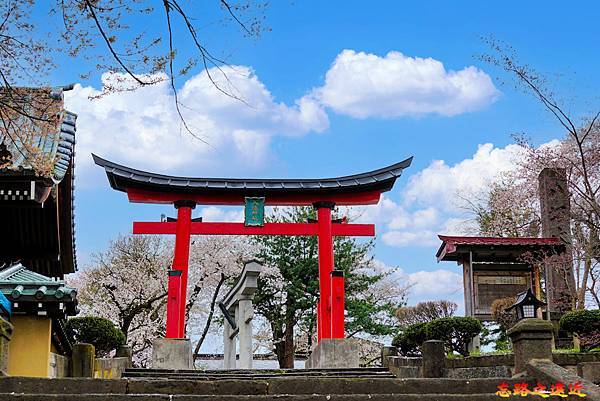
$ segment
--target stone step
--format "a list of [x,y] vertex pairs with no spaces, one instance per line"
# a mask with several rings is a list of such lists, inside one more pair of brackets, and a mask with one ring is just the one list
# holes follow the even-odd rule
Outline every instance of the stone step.
[[213,370],[191,369],[180,370],[162,369],[128,368],[125,372],[128,373],[162,373],[166,372],[177,373],[197,373],[199,372],[207,374],[283,374],[310,374],[321,373],[325,374],[330,373],[360,373],[364,374],[381,373],[389,373],[389,369],[381,367],[370,367],[368,368],[342,368],[320,369],[243,369],[221,370]]
[[395,376],[391,374],[385,375],[345,375],[341,374],[317,375],[263,375],[214,375],[192,374],[157,374],[149,376],[145,375],[130,374],[125,378],[138,379],[163,379],[186,380],[238,380],[242,381],[261,380],[275,379],[280,377],[331,378],[341,379],[348,378],[355,378],[359,379],[364,378],[372,378],[376,379],[381,378],[395,378]]
[[343,377],[386,377],[391,378],[395,377],[387,368],[356,368],[354,369],[284,369],[240,370],[177,370],[155,369],[128,369],[124,372],[123,377],[132,378],[161,378],[184,379],[201,379],[205,380],[210,379],[214,380],[227,379],[245,380],[252,379],[264,379],[274,377],[334,377],[338,378]]
[[[183,401],[269,401],[273,400],[282,401],[489,401],[500,397],[493,394],[443,394],[377,394],[373,395],[365,394],[343,395],[254,395],[247,396],[231,395],[165,395],[155,394],[133,395],[110,394],[5,394],[0,393],[0,399],[4,401],[130,401],[170,401],[174,400]],[[581,399],[575,395],[560,399],[568,400]]]
[[300,373],[295,372],[277,373],[262,373],[258,372],[236,373],[205,373],[200,371],[198,372],[177,373],[169,372],[157,372],[153,373],[137,372],[128,372],[122,376],[128,378],[162,378],[185,379],[212,379],[216,380],[225,379],[230,379],[247,380],[284,377],[332,377],[341,378],[345,377],[368,378],[392,378],[396,377],[391,372],[371,373],[367,374],[355,372],[322,372]]
[[[512,387],[515,383],[524,381],[498,378],[476,379],[467,380],[461,379],[401,379],[379,378],[347,378],[283,377],[260,380],[221,380],[123,379],[114,380],[69,378],[59,379],[49,379],[14,377],[0,377],[0,393],[11,393],[36,394],[42,391],[46,394],[112,394],[121,396],[130,395],[161,394],[174,395],[196,395],[267,396],[307,395],[316,394],[326,395],[379,394],[487,394],[488,400],[494,395],[500,382],[505,381]],[[527,380],[531,388],[535,384],[533,380]],[[5,399],[0,396],[0,401]]]

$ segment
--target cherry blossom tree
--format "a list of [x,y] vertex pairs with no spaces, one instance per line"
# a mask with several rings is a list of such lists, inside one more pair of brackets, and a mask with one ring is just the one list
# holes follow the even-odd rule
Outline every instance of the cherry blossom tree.
[[169,263],[169,243],[160,237],[152,236],[122,236],[111,242],[107,250],[94,255],[93,265],[83,270],[71,282],[77,287],[81,315],[87,315],[104,317],[116,323],[126,336],[127,344],[132,346],[136,364],[146,366],[151,356],[152,339],[161,335],[165,329],[165,310],[167,291],[167,282],[166,269]]
[[515,79],[517,87],[534,96],[540,103],[556,120],[564,130],[564,138],[536,148],[522,135],[516,137],[516,141],[523,150],[515,161],[516,169],[504,174],[491,187],[484,199],[471,203],[471,208],[479,225],[482,234],[508,236],[537,236],[540,229],[538,176],[543,168],[562,168],[566,170],[571,207],[571,224],[573,263],[575,274],[575,288],[570,289],[572,294],[571,306],[580,309],[585,307],[586,301],[595,303],[600,306],[598,290],[600,244],[600,111],[596,110],[590,113],[590,117],[575,118],[569,111],[570,105],[561,103],[545,78],[531,67],[519,62],[513,49],[493,40],[489,40],[494,54],[483,56],[484,60],[501,68]]
[[186,331],[190,337],[200,336],[194,347],[194,356],[197,357],[209,331],[214,318],[215,306],[225,295],[230,288],[230,284],[241,273],[244,263],[253,257],[252,251],[249,241],[244,237],[216,236],[199,236],[192,240],[190,263],[190,268],[186,314]]
[[[81,271],[71,282],[79,289],[78,297],[83,315],[101,316],[115,322],[125,334],[127,341],[133,348],[135,363],[146,367],[151,357],[152,340],[164,335],[166,327],[167,272],[172,261],[173,250],[171,241],[159,236],[121,236],[110,243],[108,249],[95,255],[92,266]],[[243,239],[235,237],[214,237],[206,236],[194,239],[191,250],[186,311],[187,318],[186,335],[195,341],[195,354],[198,354],[214,319],[215,302],[229,289],[223,284],[240,273],[245,259],[250,257],[249,248]]]

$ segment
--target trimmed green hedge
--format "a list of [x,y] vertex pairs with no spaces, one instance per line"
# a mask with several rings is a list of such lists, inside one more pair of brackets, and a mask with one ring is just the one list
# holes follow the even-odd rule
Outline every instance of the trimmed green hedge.
[[125,337],[122,331],[113,324],[110,320],[99,317],[76,317],[68,320],[66,326],[68,332],[76,342],[93,344],[95,348],[96,356],[101,357],[105,356],[125,343]]
[[560,327],[564,330],[576,334],[579,338],[582,351],[586,351],[596,347],[600,347],[600,310],[596,309],[597,310],[577,310],[568,312],[563,315],[560,320]]
[[420,347],[423,342],[427,340],[426,329],[427,323],[418,323],[407,327],[403,332],[399,334],[393,339],[392,344],[393,345],[398,348],[399,352],[403,355],[408,356],[418,356],[420,353]]
[[481,333],[483,326],[479,320],[471,317],[445,317],[426,323],[420,323],[409,326],[395,337],[392,344],[397,347],[402,355],[409,356],[420,355],[420,347],[423,342],[429,340],[440,340],[444,342],[446,349],[450,352],[456,352],[464,356],[468,356],[467,346],[473,337]]

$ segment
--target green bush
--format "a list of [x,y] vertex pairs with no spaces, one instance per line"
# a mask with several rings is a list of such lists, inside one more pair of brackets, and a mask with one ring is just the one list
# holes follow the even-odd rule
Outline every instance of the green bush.
[[434,320],[426,325],[426,333],[427,339],[432,340],[434,339],[443,341],[447,350],[456,352],[464,356],[470,355],[467,348],[468,343],[476,336],[481,333],[483,326],[480,321],[472,317],[449,317]]
[[577,310],[568,312],[563,315],[560,320],[560,325],[561,329],[575,334],[579,337],[581,349],[584,351],[600,346],[600,310],[596,309],[597,310]]
[[112,351],[125,344],[125,337],[122,331],[113,324],[110,320],[99,317],[79,317],[68,319],[66,327],[68,332],[76,342],[83,343],[88,343],[94,345],[97,357],[101,357],[105,356]]
[[403,355],[408,356],[418,356],[420,353],[420,345],[427,339],[425,330],[427,323],[417,323],[407,327],[404,331],[396,336],[391,344],[398,348],[399,352]]
[[589,333],[600,330],[600,310],[576,310],[565,313],[560,320],[560,325],[563,330],[574,333]]
[[457,352],[464,356],[468,356],[467,344],[476,336],[481,333],[483,326],[479,320],[471,317],[447,317],[433,320],[427,323],[419,323],[409,326],[394,338],[392,345],[396,346],[401,354],[407,356],[415,356],[420,354],[420,346],[425,341],[434,339],[443,341],[448,352]]

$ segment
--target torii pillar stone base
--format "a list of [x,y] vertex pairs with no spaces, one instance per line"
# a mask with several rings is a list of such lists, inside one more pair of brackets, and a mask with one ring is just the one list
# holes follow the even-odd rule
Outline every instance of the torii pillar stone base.
[[152,366],[153,369],[163,369],[180,370],[193,369],[193,360],[190,339],[185,338],[181,339],[166,338],[154,339],[153,345]]
[[360,343],[354,339],[336,338],[338,339],[322,339],[307,359],[305,365],[305,369],[349,368],[358,368],[360,363]]

